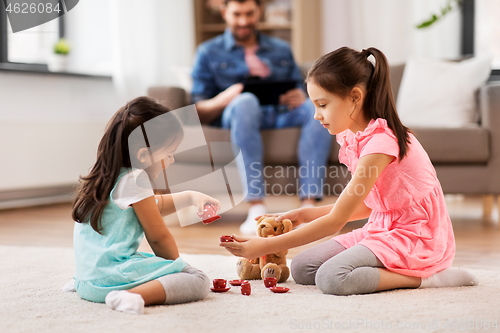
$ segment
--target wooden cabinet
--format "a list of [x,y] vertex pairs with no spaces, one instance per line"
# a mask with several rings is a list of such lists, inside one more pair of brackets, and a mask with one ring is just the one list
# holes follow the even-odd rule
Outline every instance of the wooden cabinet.
[[[257,28],[264,33],[286,40],[290,43],[297,63],[312,62],[321,55],[321,0],[266,0],[262,2],[263,11],[260,22],[258,23]],[[218,4],[224,2],[220,0],[194,0],[196,45],[204,41],[223,33],[226,26],[218,8]],[[286,14],[284,8],[288,8],[288,14]]]

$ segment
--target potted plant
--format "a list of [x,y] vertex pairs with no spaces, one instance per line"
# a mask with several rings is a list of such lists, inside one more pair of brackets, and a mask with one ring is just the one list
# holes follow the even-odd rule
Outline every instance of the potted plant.
[[70,51],[70,46],[67,41],[62,37],[54,46],[53,50],[53,54],[49,57],[48,66],[50,71],[58,72],[65,71],[67,67],[67,57]]

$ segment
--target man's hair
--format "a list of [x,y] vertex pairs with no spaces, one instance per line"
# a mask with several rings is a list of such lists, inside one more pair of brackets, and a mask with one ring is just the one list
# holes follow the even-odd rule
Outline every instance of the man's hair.
[[224,0],[224,4],[227,6],[229,2],[234,1],[241,3],[243,3],[247,1],[254,1],[258,6],[262,3],[261,2],[260,0]]

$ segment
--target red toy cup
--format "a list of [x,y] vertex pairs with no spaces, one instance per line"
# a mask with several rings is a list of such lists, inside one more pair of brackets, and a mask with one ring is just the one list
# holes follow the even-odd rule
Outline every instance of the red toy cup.
[[197,214],[204,224],[208,224],[211,223],[220,218],[219,214],[218,216],[217,214],[217,210],[216,206],[208,204],[206,205],[205,205],[202,213],[198,212],[197,213]]
[[226,288],[227,281],[224,279],[215,279],[214,278],[213,283],[214,288],[219,289]]
[[221,244],[223,242],[234,242],[234,240],[232,236],[228,235],[223,235],[221,237],[220,235],[220,240]]
[[269,278],[264,278],[264,283],[266,287],[266,288],[275,287],[277,283],[277,278],[273,277],[267,277]]
[[249,282],[248,281],[244,281],[241,285],[241,291],[242,295],[247,295],[247,296],[251,294],[251,286]]

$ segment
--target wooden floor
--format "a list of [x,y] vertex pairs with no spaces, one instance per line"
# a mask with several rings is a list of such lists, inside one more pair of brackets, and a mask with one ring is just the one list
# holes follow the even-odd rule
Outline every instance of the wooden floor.
[[[498,210],[494,207],[492,219],[482,219],[482,198],[475,197],[447,196],[447,203],[455,234],[457,251],[454,266],[464,266],[484,269],[500,267],[500,231],[498,225]],[[0,211],[0,245],[65,247],[72,247],[73,222],[70,215],[71,208],[69,204],[56,205]],[[247,207],[243,204],[232,212],[224,214],[223,218],[209,225],[199,223],[181,228],[173,219],[166,222],[175,238],[180,252],[185,253],[229,254],[218,246],[219,235],[234,233],[238,234],[238,227],[245,217]],[[296,199],[287,197],[276,197],[266,199],[266,205],[276,211],[283,211],[294,208],[298,203]],[[291,258],[298,253],[327,239],[327,238],[308,245],[290,250],[288,257]],[[364,221],[359,221],[347,224],[341,232],[343,233],[362,226]],[[143,251],[151,251],[146,241],[139,248]],[[325,199],[324,203],[335,202],[335,197]]]

